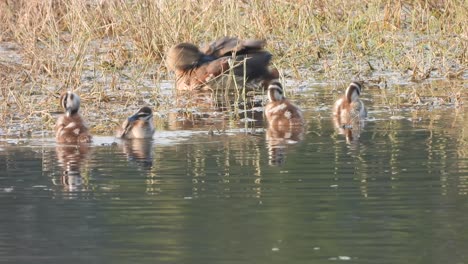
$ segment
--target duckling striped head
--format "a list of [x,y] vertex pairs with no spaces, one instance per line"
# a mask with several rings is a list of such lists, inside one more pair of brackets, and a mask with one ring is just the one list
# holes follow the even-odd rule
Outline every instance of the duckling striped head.
[[141,108],[133,115],[127,118],[117,132],[117,137],[122,138],[130,139],[137,138],[151,138],[154,133],[154,128],[152,123],[153,111],[148,107],[146,106]]
[[76,94],[70,91],[66,91],[68,92],[62,94],[60,98],[60,101],[61,105],[65,111],[65,113],[68,117],[77,113],[80,107],[80,97]]
[[359,82],[352,82],[348,87],[346,90],[345,94],[348,101],[349,102],[355,101],[360,95],[361,94],[362,86]]
[[133,122],[137,120],[141,120],[146,121],[153,117],[153,114],[152,109],[146,106],[141,108],[135,114],[128,118],[129,123],[130,122]]
[[280,82],[276,80],[274,80],[269,84],[268,91],[269,100],[272,102],[275,101],[280,101],[284,99],[283,89],[282,86]]

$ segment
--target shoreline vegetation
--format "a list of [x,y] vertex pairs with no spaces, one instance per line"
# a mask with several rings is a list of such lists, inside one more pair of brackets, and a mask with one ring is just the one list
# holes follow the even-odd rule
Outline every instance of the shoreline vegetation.
[[[75,90],[83,99],[83,113],[96,134],[113,134],[110,129],[144,104],[154,106],[156,111],[170,109],[174,101],[174,75],[166,70],[165,53],[172,45],[182,42],[190,42],[200,45],[224,36],[236,36],[243,39],[251,38],[266,39],[267,48],[273,55],[273,63],[280,71],[284,79],[328,83],[340,83],[360,79],[384,89],[389,86],[438,80],[451,80],[465,82],[468,78],[468,7],[466,0],[441,0],[387,1],[382,0],[350,1],[329,0],[315,1],[254,0],[236,1],[203,0],[195,1],[160,1],[146,0],[136,1],[114,0],[105,1],[79,0],[0,0],[0,135],[21,135],[22,131],[51,131],[60,108],[57,97],[66,90]],[[445,96],[462,93],[463,83],[458,90],[447,90]],[[194,106],[187,102],[186,109]]]

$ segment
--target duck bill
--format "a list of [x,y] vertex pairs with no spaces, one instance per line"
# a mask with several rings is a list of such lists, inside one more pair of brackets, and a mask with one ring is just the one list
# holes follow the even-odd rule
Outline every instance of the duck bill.
[[66,109],[65,113],[67,117],[70,117],[72,113],[72,109],[70,108],[66,108]]
[[127,119],[128,123],[131,124],[138,120],[139,118],[138,114],[138,113],[131,116]]
[[137,114],[131,116],[124,122],[123,127],[123,131],[122,136],[125,136],[132,128],[134,124],[139,118]]

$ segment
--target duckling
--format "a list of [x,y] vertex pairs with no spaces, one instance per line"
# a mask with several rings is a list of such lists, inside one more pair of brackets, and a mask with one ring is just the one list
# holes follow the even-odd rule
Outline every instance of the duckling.
[[246,86],[246,90],[253,90],[258,87],[266,88],[269,81],[278,78],[280,73],[275,69],[269,69],[269,65],[272,57],[271,53],[263,49],[265,45],[265,41],[259,40],[240,40],[237,38],[224,37],[200,49],[196,45],[189,43],[181,43],[174,46],[168,51],[167,58],[167,63],[168,67],[175,72],[177,79],[176,84],[177,90],[200,91],[214,90],[218,88],[229,89],[235,86],[230,78],[221,78],[232,68],[237,83],[240,87],[245,76],[247,81]]
[[302,111],[297,106],[293,104],[287,99],[285,97],[283,93],[283,89],[281,83],[276,80],[272,81],[268,87],[268,95],[270,102],[266,105],[265,110],[265,114],[270,128],[281,128],[301,127],[304,123]]
[[338,133],[344,135],[347,143],[357,142],[360,136],[361,132],[365,125],[365,122],[360,121],[367,116],[367,111],[365,107],[363,102],[359,98],[360,93],[361,95],[362,85],[357,82],[352,82],[345,91],[345,95],[337,100],[334,105],[333,110],[334,115],[333,120],[336,130],[337,128]]
[[124,121],[121,127],[117,132],[117,137],[127,139],[147,139],[152,138],[155,131],[153,124],[153,114],[152,109],[146,106],[141,108],[133,115]]
[[359,98],[362,89],[362,85],[357,82],[352,82],[345,91],[345,95],[336,101],[333,108],[333,112],[336,117],[339,117],[341,123],[348,123],[354,119],[365,118],[368,114],[363,102]]
[[304,121],[302,112],[299,108],[284,97],[283,91],[281,83],[276,80],[270,83],[268,90],[269,103],[265,106],[265,113],[268,123],[268,127],[266,131],[266,135],[267,147],[269,155],[269,164],[274,166],[281,165],[285,162],[286,154],[286,150],[290,144],[294,144],[302,141],[304,133]]
[[88,128],[85,124],[82,118],[78,112],[80,107],[80,97],[76,94],[70,91],[69,91],[62,94],[60,98],[60,105],[65,109],[65,114],[60,116],[57,121],[55,126],[56,136],[56,141],[59,143],[88,143],[92,141],[92,137],[89,132]]

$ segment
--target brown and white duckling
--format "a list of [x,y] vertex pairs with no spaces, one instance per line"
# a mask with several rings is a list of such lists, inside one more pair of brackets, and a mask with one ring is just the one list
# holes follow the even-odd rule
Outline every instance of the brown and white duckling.
[[270,83],[268,87],[268,92],[269,102],[265,108],[265,114],[270,128],[276,128],[281,127],[288,128],[296,126],[302,126],[304,122],[302,111],[297,106],[293,104],[287,99],[285,97],[283,93],[283,89],[281,83],[276,80]]
[[361,93],[362,87],[361,83],[356,82],[352,82],[345,91],[345,95],[337,100],[334,105],[333,110],[334,115],[340,118],[340,123],[346,123],[350,122],[354,119],[365,118],[367,115],[367,111],[365,107],[363,102],[361,101],[359,97]]
[[64,110],[65,110],[65,114],[60,116],[57,121],[55,126],[56,136],[56,141],[59,143],[88,143],[92,141],[92,136],[90,135],[88,127],[85,124],[82,118],[78,112],[80,107],[80,97],[76,94],[70,91],[69,91],[62,94],[60,98],[60,103]]
[[122,126],[118,129],[117,133],[117,137],[127,139],[149,139],[153,137],[155,130],[153,123],[153,113],[151,108],[146,106],[139,109],[135,114],[131,116],[123,122]]
[[228,72],[232,68],[235,77],[238,84],[242,84],[244,76],[247,78],[247,89],[251,90],[258,86],[265,86],[270,80],[278,78],[278,70],[268,68],[272,57],[271,53],[263,49],[265,45],[265,41],[259,40],[239,40],[238,38],[224,37],[200,49],[196,45],[189,43],[181,43],[174,46],[168,51],[167,58],[167,66],[176,73],[177,80],[176,84],[177,90],[214,90],[220,87],[224,89],[228,89],[236,86],[230,86],[230,79],[226,78],[222,78],[224,73]]

